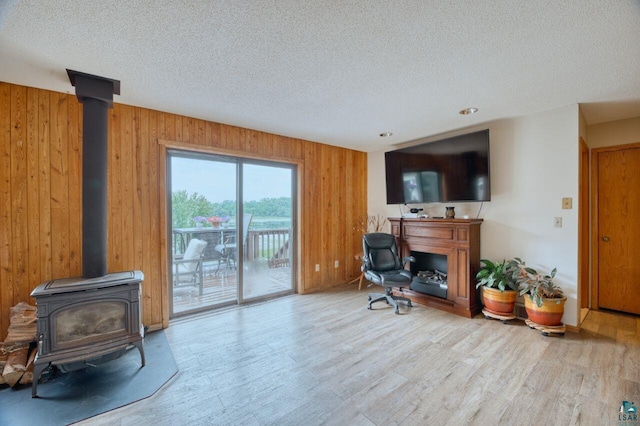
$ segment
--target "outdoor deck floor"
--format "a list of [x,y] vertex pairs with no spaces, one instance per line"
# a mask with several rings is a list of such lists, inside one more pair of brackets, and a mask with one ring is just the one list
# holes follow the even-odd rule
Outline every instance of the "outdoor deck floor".
[[[237,270],[233,268],[218,267],[217,262],[204,262],[204,288],[203,295],[199,297],[197,287],[187,287],[174,289],[173,302],[173,312],[178,313],[237,301]],[[292,290],[292,272],[290,267],[269,268],[264,264],[258,262],[248,265],[244,272],[244,284],[243,299],[255,298]]]

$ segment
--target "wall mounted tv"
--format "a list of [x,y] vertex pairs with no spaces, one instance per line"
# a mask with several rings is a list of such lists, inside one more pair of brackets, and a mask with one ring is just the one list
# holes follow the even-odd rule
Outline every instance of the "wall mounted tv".
[[416,204],[436,202],[471,202],[490,201],[489,129],[387,152],[385,156],[387,204]]

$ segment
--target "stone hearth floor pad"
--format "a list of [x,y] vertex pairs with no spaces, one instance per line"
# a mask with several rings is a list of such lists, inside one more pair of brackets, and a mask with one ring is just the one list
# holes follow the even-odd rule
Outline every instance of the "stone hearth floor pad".
[[48,376],[44,375],[38,386],[38,398],[31,398],[31,385],[23,385],[14,390],[4,385],[0,385],[0,425],[65,425],[89,418],[151,396],[179,371],[163,330],[146,334],[144,341],[146,364],[142,369],[139,351],[135,348],[129,350],[121,357],[115,360],[69,373],[56,373]]

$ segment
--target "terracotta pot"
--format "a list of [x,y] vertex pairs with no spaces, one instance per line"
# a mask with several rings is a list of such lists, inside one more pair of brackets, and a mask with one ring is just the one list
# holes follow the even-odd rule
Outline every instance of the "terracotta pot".
[[517,293],[515,290],[506,290],[502,292],[498,289],[482,286],[482,292],[483,302],[485,309],[494,314],[507,316],[513,314]]
[[552,326],[561,325],[564,312],[564,305],[566,301],[566,297],[560,298],[543,298],[543,304],[540,308],[536,303],[532,302],[529,296],[524,295],[525,307],[529,320],[541,325]]

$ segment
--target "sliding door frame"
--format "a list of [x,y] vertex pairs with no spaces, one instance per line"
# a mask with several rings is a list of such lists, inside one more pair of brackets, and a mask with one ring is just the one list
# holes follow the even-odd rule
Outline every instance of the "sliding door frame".
[[[165,261],[161,263],[161,276],[166,277],[162,294],[162,324],[164,329],[169,326],[170,315],[171,275],[171,247],[168,243],[171,232],[171,213],[168,209],[171,205],[171,195],[167,189],[170,181],[168,162],[170,158],[168,151],[174,150],[197,156],[198,153],[222,157],[250,160],[251,163],[257,163],[289,165],[293,167],[292,187],[294,187],[292,193],[293,198],[292,203],[292,238],[294,242],[294,250],[292,254],[292,282],[293,293],[300,293],[302,288],[301,271],[299,264],[301,257],[302,240],[298,229],[303,229],[302,217],[300,207],[304,200],[304,189],[303,185],[304,167],[304,161],[293,161],[289,158],[274,156],[264,156],[235,150],[191,144],[172,140],[158,139],[159,149],[159,173],[158,177],[161,194],[160,201],[160,250],[165,253]],[[268,298],[275,297],[279,294],[268,295]],[[257,301],[263,298],[257,298],[250,301]]]

